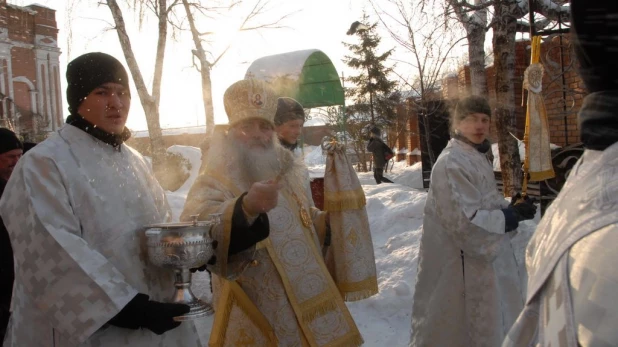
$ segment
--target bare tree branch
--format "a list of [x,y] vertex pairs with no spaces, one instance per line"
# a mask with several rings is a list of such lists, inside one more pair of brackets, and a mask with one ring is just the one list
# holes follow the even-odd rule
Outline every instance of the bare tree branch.
[[[213,59],[208,60],[214,56],[203,44],[208,42],[202,38],[205,36],[209,36],[217,33],[213,31],[200,31],[197,26],[197,21],[194,16],[196,14],[206,17],[211,17],[213,13],[218,13],[223,10],[229,10],[240,5],[242,1],[238,0],[225,7],[217,7],[219,6],[207,7],[203,6],[199,3],[192,3],[187,0],[179,0],[183,4],[187,21],[188,21],[193,40],[196,48],[192,52],[193,66],[200,72],[202,84],[202,94],[206,121],[207,133],[211,133],[214,128],[214,113],[212,99],[212,92],[211,69],[222,59],[232,46],[232,42],[227,43],[226,48]],[[259,29],[271,29],[284,27],[278,24],[291,14],[286,14],[278,19],[268,23],[262,24],[247,24],[256,20],[266,12],[266,7],[270,2],[267,0],[258,0],[252,7],[239,26],[238,31],[259,31]],[[199,65],[196,63],[195,58],[199,61]]]
[[[528,33],[530,32],[530,27],[531,27],[529,22],[522,20],[518,20],[517,23],[517,32]],[[552,21],[548,19],[543,19],[538,21],[536,21],[534,26],[536,31],[542,30],[552,23]]]
[[465,8],[469,11],[475,11],[484,10],[491,6],[495,5],[496,1],[491,1],[485,2],[481,5],[472,5],[468,3],[465,1],[450,1],[451,4],[455,7]]
[[564,23],[570,22],[570,6],[559,5],[555,1],[551,0],[534,0],[534,10],[549,19],[556,21],[560,21]]

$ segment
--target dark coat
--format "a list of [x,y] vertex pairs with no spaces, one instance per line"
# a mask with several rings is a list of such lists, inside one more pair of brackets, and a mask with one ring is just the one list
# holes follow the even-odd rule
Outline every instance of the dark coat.
[[[1,218],[0,219],[0,341],[1,343],[9,316],[12,290],[14,279],[14,266],[12,249],[8,232]],[[0,195],[1,197],[7,182],[0,178]]]
[[367,150],[373,154],[374,168],[384,168],[386,163],[385,154],[388,153],[392,153],[392,150],[380,139],[376,137],[372,137],[369,141],[367,145]]

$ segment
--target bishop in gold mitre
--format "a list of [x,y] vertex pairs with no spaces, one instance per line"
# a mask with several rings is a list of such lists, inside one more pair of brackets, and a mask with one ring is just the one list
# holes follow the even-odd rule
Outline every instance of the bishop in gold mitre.
[[[273,122],[277,104],[275,92],[264,82],[256,80],[242,80],[229,87],[224,95],[224,104],[230,127],[220,127],[215,130],[200,174],[189,193],[181,219],[188,220],[191,215],[200,215],[200,219],[206,219],[209,214],[221,213],[222,223],[211,232],[217,243],[215,264],[211,266],[215,316],[209,346],[358,346],[364,343],[357,327],[325,265],[321,252],[328,220],[326,214],[313,207],[312,199],[306,187],[304,166],[290,152],[281,146],[275,135]],[[242,225],[250,226],[258,221],[269,225],[267,238],[253,245],[255,240],[234,237],[233,233]]]

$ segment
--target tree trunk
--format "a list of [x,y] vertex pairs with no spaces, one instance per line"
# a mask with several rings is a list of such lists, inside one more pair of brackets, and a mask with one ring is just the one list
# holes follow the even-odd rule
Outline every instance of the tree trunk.
[[517,5],[504,1],[495,5],[495,17],[499,19],[495,21],[493,40],[494,60],[496,75],[496,102],[495,122],[497,131],[500,156],[500,161],[505,197],[521,190],[522,180],[522,172],[517,141],[511,135],[516,128],[514,85],[515,59],[515,43],[517,23],[517,18],[513,14]]
[[[487,96],[487,87],[485,65],[485,55],[484,46],[486,34],[487,18],[487,8],[485,7],[471,12],[466,9],[459,0],[446,0],[455,11],[458,20],[465,28],[467,35],[469,61],[471,80],[471,87],[470,94],[475,95]],[[474,0],[473,3],[476,6],[486,6],[486,0]]]
[[484,27],[476,23],[468,25],[468,49],[471,80],[471,94],[474,95],[487,96],[487,86],[485,64],[485,54],[484,45],[486,33]]
[[[430,164],[432,168],[436,161],[435,154],[432,148],[431,140],[431,136],[433,129],[431,129],[430,119],[429,118],[427,112],[423,111],[422,118],[423,116],[424,122],[424,126],[425,140],[427,148],[427,152],[430,160]],[[425,107],[422,108],[425,109]]]
[[211,64],[207,59],[205,50],[204,49],[198,32],[195,23],[189,4],[187,0],[183,0],[183,5],[184,5],[191,31],[193,40],[196,48],[193,52],[196,55],[200,62],[200,66],[199,70],[201,75],[203,100],[206,123],[206,134],[208,135],[212,134],[214,127],[214,111],[212,97],[212,86],[210,72],[211,74]]
[[159,12],[158,25],[159,33],[157,45],[156,57],[152,89],[152,97],[158,110],[160,104],[163,67],[167,37],[167,0],[158,0]]
[[367,165],[367,154],[365,150],[364,143],[361,141],[354,141],[353,149],[356,154],[358,159],[359,159],[359,167],[360,171],[364,172],[368,172]]
[[[158,102],[149,94],[131,46],[130,40],[127,33],[122,13],[116,1],[117,0],[106,0],[114,19],[119,40],[127,63],[138,92],[139,97],[144,110],[148,128],[151,145],[153,164],[155,166],[164,163],[165,151],[159,120]],[[161,63],[162,65],[163,55],[161,55]],[[159,60],[159,54],[156,59]]]

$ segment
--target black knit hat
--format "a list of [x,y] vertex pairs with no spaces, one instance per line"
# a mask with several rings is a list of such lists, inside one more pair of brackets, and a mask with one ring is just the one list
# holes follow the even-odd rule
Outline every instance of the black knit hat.
[[455,108],[455,117],[460,120],[466,117],[471,114],[476,113],[486,114],[491,118],[491,108],[487,99],[481,96],[472,95],[464,98],[460,100],[457,104]]
[[68,64],[66,73],[67,83],[67,102],[69,106],[69,113],[76,114],[81,102],[95,89],[103,84],[112,82],[120,84],[127,88],[127,92],[129,92],[129,79],[126,71],[120,62],[116,59],[108,54],[97,52],[85,54],[75,59]]
[[23,149],[23,144],[19,139],[14,132],[6,128],[0,128],[0,154],[5,153],[12,150],[19,149]]
[[375,126],[370,129],[370,133],[375,134],[373,135],[380,136],[381,134],[381,129]]
[[274,121],[275,125],[280,125],[288,121],[300,119],[305,123],[305,115],[304,110],[301,104],[292,98],[286,97],[280,97],[277,101],[277,109],[275,114]]
[[618,90],[618,70],[615,65],[618,60],[618,40],[616,36],[618,32],[618,2],[603,0],[571,0],[573,46],[580,65],[579,72],[589,92],[612,90]]

